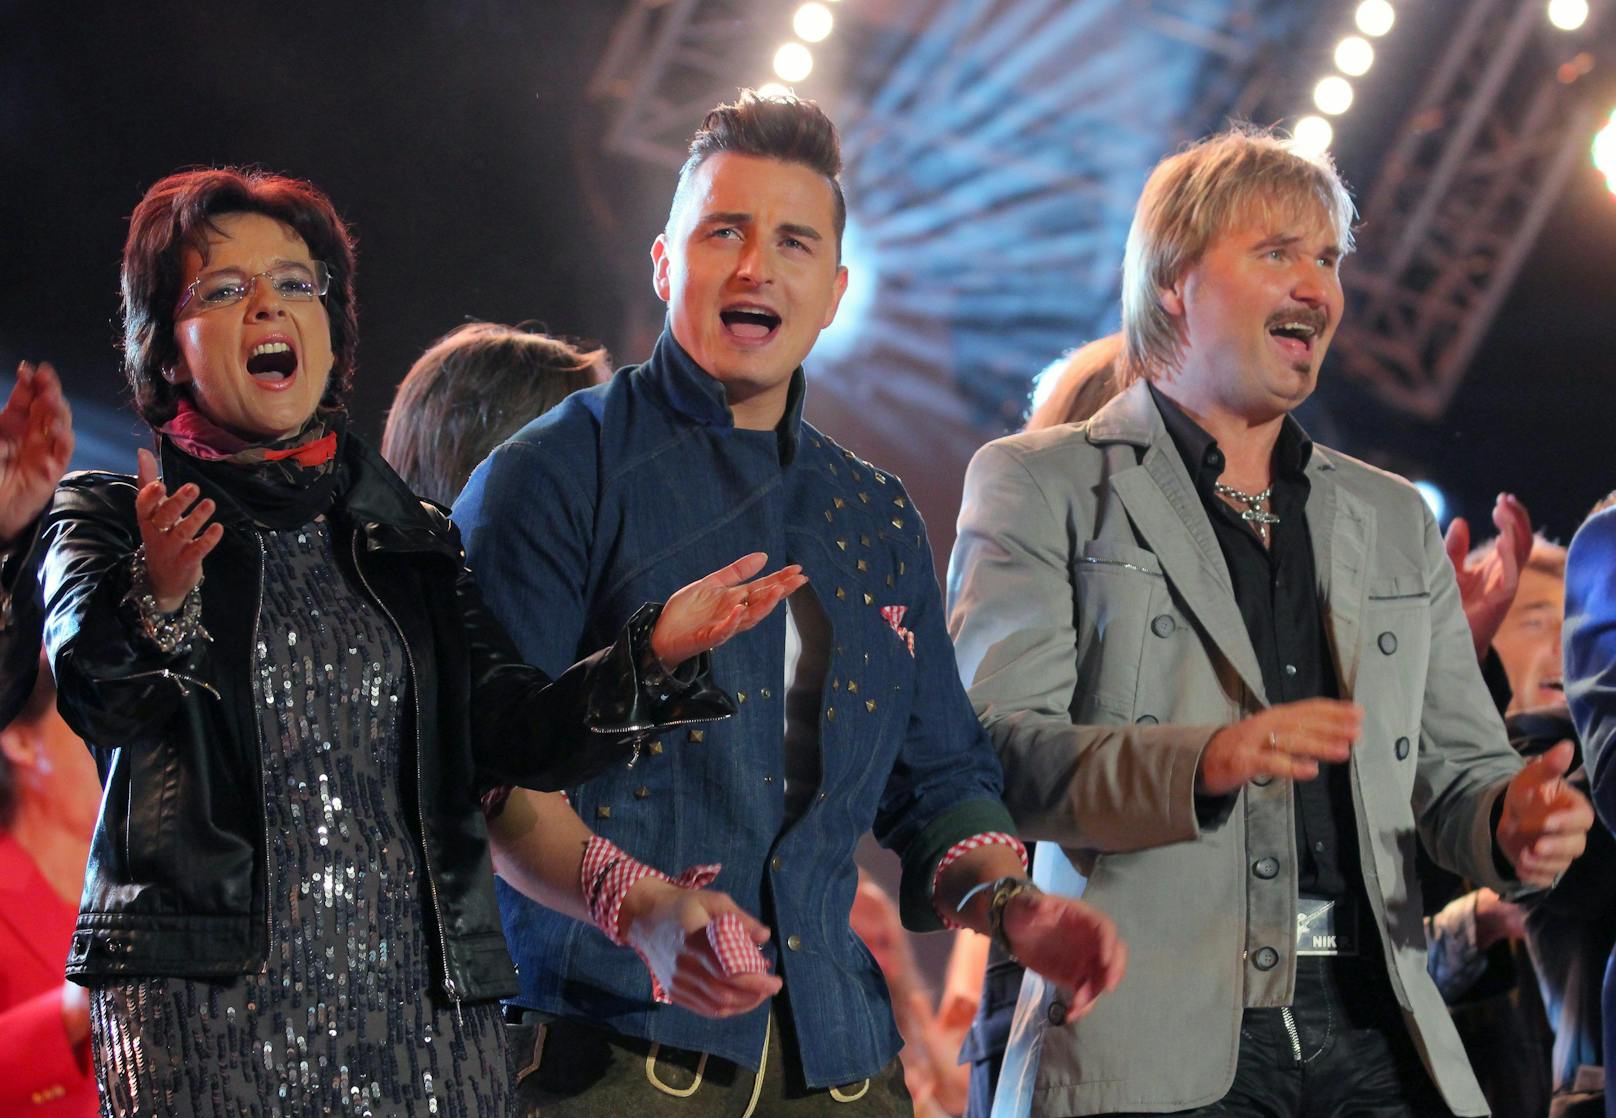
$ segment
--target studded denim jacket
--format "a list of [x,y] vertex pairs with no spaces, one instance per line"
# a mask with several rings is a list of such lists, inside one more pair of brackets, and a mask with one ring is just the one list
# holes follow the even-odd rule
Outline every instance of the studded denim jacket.
[[[956,841],[982,831],[1008,830],[998,764],[959,682],[923,523],[898,480],[845,450],[801,419],[804,374],[796,372],[786,416],[774,432],[735,429],[722,388],[665,332],[650,360],[570,399],[514,436],[474,473],[454,510],[478,584],[527,659],[536,666],[565,665],[639,607],[753,550],[769,553],[769,569],[800,562],[832,626],[822,709],[820,786],[812,805],[789,829],[784,824],[783,737],[784,609],[713,653],[714,681],[737,700],[739,714],[724,723],[663,734],[632,768],[620,764],[568,793],[584,822],[637,858],[673,875],[696,862],[724,865],[714,885],[774,929],[767,951],[784,978],[808,1085],[844,1084],[874,1074],[900,1046],[879,968],[848,926],[857,879],[852,852],[867,829],[903,859],[902,911],[911,929],[938,928],[928,892],[937,861]],[[629,950],[612,946],[598,930],[546,910],[500,884],[502,915],[522,986],[519,1004],[756,1068],[764,1046],[768,1007],[721,1022],[652,1003],[647,970]]]

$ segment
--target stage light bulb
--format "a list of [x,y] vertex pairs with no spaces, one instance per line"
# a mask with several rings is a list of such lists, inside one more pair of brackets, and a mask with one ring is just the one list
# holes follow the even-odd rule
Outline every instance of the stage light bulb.
[[778,98],[790,96],[791,92],[788,87],[778,82],[767,82],[757,88],[755,92],[762,98]]
[[823,41],[832,31],[834,24],[834,18],[829,8],[819,2],[809,2],[798,8],[793,18],[793,29],[798,37],[808,43],[817,43]]
[[1435,483],[1427,480],[1419,480],[1414,482],[1415,487],[1431,512],[1435,520],[1440,524],[1446,521],[1448,501],[1442,488]]
[[1613,111],[1609,120],[1601,131],[1595,135],[1591,151],[1593,165],[1605,176],[1611,192],[1616,194],[1616,111]]
[[1333,141],[1333,128],[1327,120],[1317,115],[1308,115],[1298,120],[1293,131],[1293,142],[1300,154],[1307,156],[1318,156],[1327,151]]
[[813,66],[813,57],[808,48],[801,43],[793,41],[781,45],[773,57],[773,67],[776,74],[783,82],[790,83],[802,81],[811,73]]
[[1358,28],[1362,33],[1373,38],[1382,36],[1389,32],[1395,21],[1395,11],[1388,0],[1363,0],[1355,11],[1355,21]]
[[1355,77],[1361,76],[1368,72],[1374,61],[1374,49],[1367,39],[1360,36],[1347,36],[1337,46],[1334,53],[1334,60],[1337,67],[1344,74]]
[[1574,31],[1582,27],[1589,15],[1589,5],[1587,0],[1549,0],[1547,7],[1547,16],[1553,26],[1564,31]]
[[1329,115],[1339,115],[1347,111],[1353,102],[1353,90],[1351,85],[1346,79],[1336,75],[1332,75],[1319,81],[1314,90],[1314,99],[1316,107],[1322,112]]

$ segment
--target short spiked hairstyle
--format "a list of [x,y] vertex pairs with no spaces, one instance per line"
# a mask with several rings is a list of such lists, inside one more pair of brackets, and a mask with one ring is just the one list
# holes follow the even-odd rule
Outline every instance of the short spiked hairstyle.
[[773,159],[805,166],[826,178],[833,195],[836,242],[839,258],[846,221],[845,197],[839,178],[842,167],[839,138],[835,126],[815,102],[784,94],[766,96],[746,88],[735,101],[712,108],[690,141],[687,158],[680,170],[669,218],[670,226],[696,170],[711,157],[728,152]]

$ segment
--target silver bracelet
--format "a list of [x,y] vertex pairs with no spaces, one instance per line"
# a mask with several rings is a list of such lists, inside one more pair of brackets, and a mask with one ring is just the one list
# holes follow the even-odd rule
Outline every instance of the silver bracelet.
[[130,561],[130,589],[123,601],[133,606],[145,636],[152,645],[165,654],[188,653],[195,640],[211,641],[211,636],[202,624],[201,579],[187,594],[178,609],[171,613],[165,613],[159,608],[151,583],[146,560],[146,550],[143,543],[133,554]]

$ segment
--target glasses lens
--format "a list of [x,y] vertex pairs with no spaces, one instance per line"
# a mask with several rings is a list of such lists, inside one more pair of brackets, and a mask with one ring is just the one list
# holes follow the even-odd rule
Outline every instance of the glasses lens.
[[308,264],[288,263],[252,277],[234,269],[223,269],[199,278],[194,285],[194,297],[197,306],[205,310],[227,307],[244,299],[260,277],[268,280],[271,288],[280,299],[290,301],[311,301],[325,296],[329,288],[330,274],[326,264],[316,261]]
[[196,283],[196,299],[203,308],[225,307],[245,297],[249,281],[245,274],[232,270],[223,270],[203,277]]
[[320,281],[313,267],[299,264],[287,264],[272,270],[268,277],[276,293],[283,299],[303,301],[315,299],[324,293],[324,286]]

